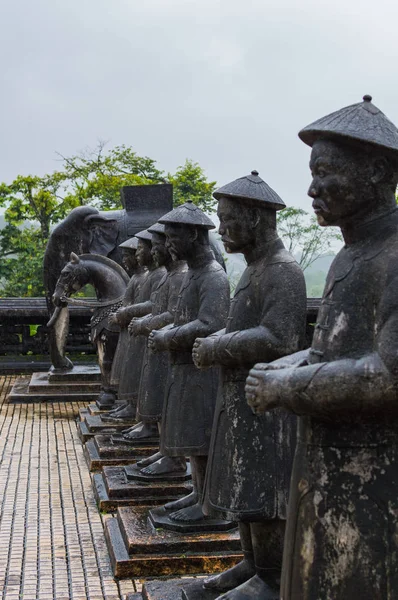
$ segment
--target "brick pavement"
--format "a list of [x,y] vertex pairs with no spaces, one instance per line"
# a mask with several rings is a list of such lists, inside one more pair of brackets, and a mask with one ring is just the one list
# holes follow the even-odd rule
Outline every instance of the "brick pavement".
[[92,492],[90,476],[84,458],[81,444],[77,436],[75,420],[83,403],[7,404],[5,398],[13,382],[13,377],[0,377],[0,592],[2,600],[119,600],[129,593],[136,591],[136,583],[130,580],[117,582],[113,579],[103,532],[103,520],[109,516],[99,514]]

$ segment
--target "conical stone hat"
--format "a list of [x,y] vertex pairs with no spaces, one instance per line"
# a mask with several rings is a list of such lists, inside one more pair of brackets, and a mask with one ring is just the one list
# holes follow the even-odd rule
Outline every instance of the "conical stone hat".
[[223,197],[227,197],[233,199],[237,199],[250,200],[267,208],[277,210],[281,210],[287,206],[279,196],[264,180],[260,178],[258,172],[253,170],[251,174],[240,178],[217,189],[212,195],[217,199]]
[[184,204],[163,215],[158,221],[159,223],[164,224],[170,223],[171,224],[182,224],[200,227],[207,229],[214,229],[215,225],[211,219],[198,207],[191,201],[189,201]]
[[138,245],[138,241],[136,237],[133,237],[118,245],[120,246],[118,247],[129,249],[136,250]]
[[135,234],[135,236],[136,238],[148,241],[151,241],[152,237],[148,230],[146,229],[147,230],[143,230]]
[[163,225],[159,223],[155,223],[148,228],[148,232],[153,233],[162,234],[160,235],[165,235],[165,230],[164,225]]
[[372,102],[372,96],[365,95],[362,102],[341,109],[318,120],[302,129],[298,134],[301,140],[310,146],[317,140],[324,138],[334,138],[358,143],[363,142],[374,145],[381,149],[398,153],[398,129]]

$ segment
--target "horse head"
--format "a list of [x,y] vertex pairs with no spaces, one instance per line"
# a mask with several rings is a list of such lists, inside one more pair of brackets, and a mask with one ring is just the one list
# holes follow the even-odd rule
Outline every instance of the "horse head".
[[78,291],[88,283],[89,275],[83,261],[73,252],[71,252],[69,261],[62,270],[57,282],[52,299],[55,306],[61,306],[65,304],[63,299],[70,296],[73,293]]

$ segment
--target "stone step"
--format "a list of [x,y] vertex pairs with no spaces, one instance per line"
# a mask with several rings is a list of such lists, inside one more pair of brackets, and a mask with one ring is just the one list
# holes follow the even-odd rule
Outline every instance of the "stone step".
[[111,435],[95,435],[86,442],[84,450],[85,456],[90,472],[99,472],[103,467],[117,465],[129,465],[144,457],[152,455],[158,450],[158,446],[116,446],[111,442],[112,438]]
[[136,482],[129,482],[126,477],[125,470],[121,467],[104,467],[101,473],[93,476],[93,485],[94,493],[99,509],[105,512],[114,512],[118,507],[129,506],[155,506],[164,504],[189,494],[192,490],[192,486],[190,481],[176,482],[155,482],[151,484]]
[[238,529],[229,532],[217,533],[183,534],[162,530],[155,530],[148,520],[148,509],[143,507],[123,507],[118,509],[116,517],[105,520],[105,536],[111,560],[114,576],[120,578],[188,575],[220,572],[233,566],[242,559]]

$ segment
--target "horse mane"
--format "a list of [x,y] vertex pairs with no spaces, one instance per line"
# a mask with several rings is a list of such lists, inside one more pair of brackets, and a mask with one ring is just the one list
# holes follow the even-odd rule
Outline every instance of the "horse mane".
[[107,257],[101,255],[95,254],[86,253],[86,254],[79,255],[79,259],[84,262],[89,261],[97,262],[105,265],[117,272],[121,277],[127,285],[129,283],[130,279],[128,275],[124,269],[118,263]]

